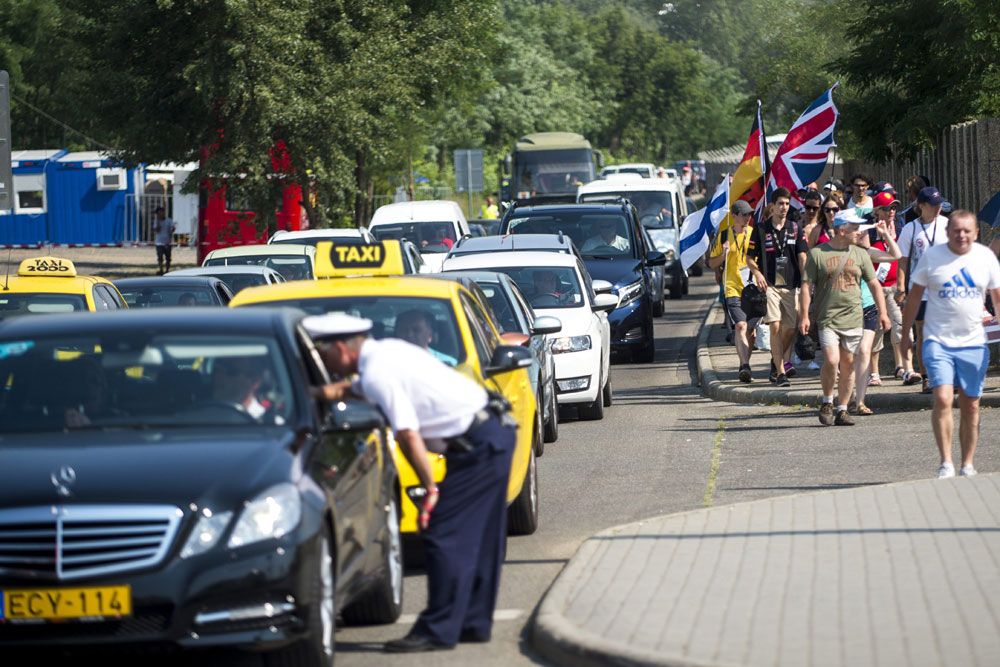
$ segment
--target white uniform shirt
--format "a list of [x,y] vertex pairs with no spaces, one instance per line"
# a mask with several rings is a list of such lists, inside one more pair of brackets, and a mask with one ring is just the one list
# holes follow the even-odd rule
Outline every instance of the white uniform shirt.
[[623,252],[628,252],[630,245],[628,239],[616,234],[615,238],[610,242],[606,241],[599,235],[590,238],[586,240],[580,250],[582,252],[586,252],[601,247],[609,246],[614,248]]
[[359,361],[359,381],[355,384],[367,398],[381,407],[395,432],[411,429],[419,432],[425,440],[454,437],[465,433],[471,425],[475,414],[487,405],[487,395],[484,389],[472,379],[450,368],[422,348],[398,339],[373,340],[368,338],[362,345]]
[[[924,224],[922,218],[918,218],[906,224],[900,233],[897,243],[904,258],[909,258],[908,275],[914,276],[922,257],[930,248],[947,244],[947,217],[939,216],[931,223]],[[922,301],[927,301],[928,297],[926,292]],[[904,285],[902,289],[908,289],[909,285]]]
[[947,347],[968,347],[985,345],[986,341],[982,320],[984,309],[984,302],[987,290],[1000,287],[1000,264],[988,248],[975,242],[969,252],[959,255],[952,252],[947,244],[937,245],[926,252],[913,278],[913,283],[925,286],[928,298],[923,333],[925,339],[934,340]]

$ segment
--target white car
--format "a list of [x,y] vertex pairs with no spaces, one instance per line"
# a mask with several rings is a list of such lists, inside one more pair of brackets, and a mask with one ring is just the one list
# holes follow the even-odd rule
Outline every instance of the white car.
[[299,244],[315,246],[321,241],[334,241],[355,240],[369,244],[373,239],[366,228],[323,228],[321,229],[297,230],[296,231],[280,230],[276,231],[266,243],[271,244]]
[[656,167],[651,163],[627,163],[616,165],[610,165],[603,168],[600,174],[601,178],[606,178],[610,175],[623,174],[637,174],[643,178],[650,179],[655,178]]
[[592,281],[584,265],[576,255],[551,252],[509,252],[465,255],[445,259],[442,271],[488,270],[506,273],[515,281],[537,316],[554,316],[562,322],[561,332],[551,340],[551,349],[555,361],[557,400],[560,406],[577,406],[582,419],[603,419],[604,407],[611,405],[610,352],[610,329],[606,313],[618,306],[619,296],[605,292],[612,287],[604,281]]
[[425,264],[435,271],[439,270],[446,254],[459,239],[472,234],[462,209],[456,202],[448,200],[428,201],[400,202],[379,207],[374,214],[368,228],[370,232],[377,240],[392,239],[405,239],[413,242],[420,251]]

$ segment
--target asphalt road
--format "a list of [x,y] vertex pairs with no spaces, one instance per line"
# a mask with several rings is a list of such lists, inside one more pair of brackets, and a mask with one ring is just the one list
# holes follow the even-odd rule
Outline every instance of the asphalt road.
[[[554,578],[586,537],[605,528],[661,514],[785,494],[930,477],[936,472],[937,462],[927,413],[901,413],[872,416],[851,428],[821,428],[813,410],[726,404],[704,399],[694,384],[693,362],[697,331],[716,291],[710,276],[692,280],[688,298],[668,302],[667,314],[656,324],[657,354],[653,364],[616,364],[612,370],[614,402],[602,422],[563,421],[558,442],[548,444],[539,464],[541,525],[535,535],[510,539],[492,643],[460,646],[451,651],[395,657],[381,652],[382,642],[404,635],[426,600],[425,579],[419,571],[408,571],[405,582],[404,617],[396,625],[339,629],[337,633],[337,664],[342,666],[383,665],[509,665],[544,664],[526,642],[531,615]],[[1000,420],[994,412],[985,411],[982,432],[983,447],[976,462],[980,471],[1000,471],[1000,456],[993,445],[1000,433]],[[184,663],[202,665],[260,665],[259,657],[251,654],[236,656],[212,653],[184,657]],[[145,660],[146,666],[179,664],[174,657],[165,661]],[[758,352],[757,368],[767,364]],[[105,664],[135,664],[108,660]]]

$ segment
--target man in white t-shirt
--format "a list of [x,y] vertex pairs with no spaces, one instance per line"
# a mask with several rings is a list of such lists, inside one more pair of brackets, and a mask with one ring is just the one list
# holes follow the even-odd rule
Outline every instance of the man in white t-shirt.
[[995,255],[976,241],[978,232],[976,215],[966,210],[955,210],[947,224],[947,243],[927,249],[913,277],[903,319],[902,349],[908,349],[912,344],[910,329],[921,306],[921,298],[927,296],[922,360],[934,394],[932,424],[941,458],[938,479],[956,475],[951,454],[953,426],[952,407],[955,387],[959,389],[961,461],[961,474],[968,477],[976,474],[973,462],[979,431],[979,404],[989,360],[983,323],[984,302],[987,291],[991,293],[994,303],[1000,303],[1000,266]]
[[[909,301],[906,297],[911,284],[911,277],[919,267],[921,259],[930,248],[947,243],[947,228],[948,219],[941,215],[941,209],[944,199],[940,192],[932,185],[920,190],[917,195],[916,204],[919,210],[919,217],[906,224],[902,230],[897,241],[903,255],[898,264],[896,301],[901,305]],[[924,375],[921,379],[917,373],[913,373],[904,378],[904,383],[913,384],[921,380],[923,393],[931,393],[925,371],[922,364],[922,347],[924,319],[927,297],[926,293],[916,314],[915,324],[916,332],[914,352],[916,356],[914,367],[924,371]],[[909,366],[909,357],[904,357],[905,365]]]

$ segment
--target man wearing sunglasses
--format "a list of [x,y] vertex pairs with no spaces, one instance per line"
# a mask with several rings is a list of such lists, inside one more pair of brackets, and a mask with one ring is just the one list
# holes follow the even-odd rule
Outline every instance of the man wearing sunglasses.
[[786,188],[777,188],[772,195],[771,214],[751,236],[747,264],[759,288],[766,291],[768,306],[763,322],[769,325],[772,362],[770,381],[780,387],[789,386],[788,375],[795,372],[794,366],[784,362],[784,352],[790,349],[797,331],[798,315],[798,294],[808,249],[801,225],[788,219],[791,196]]

